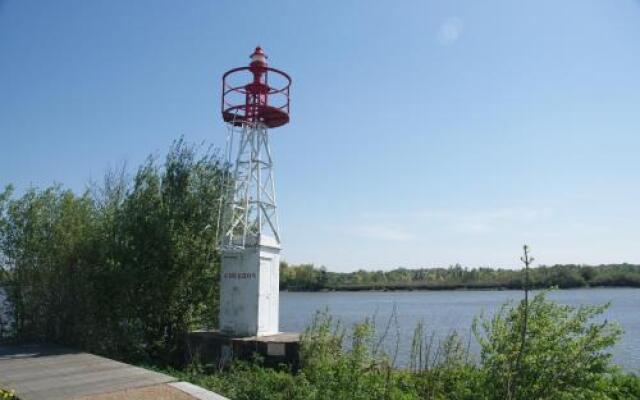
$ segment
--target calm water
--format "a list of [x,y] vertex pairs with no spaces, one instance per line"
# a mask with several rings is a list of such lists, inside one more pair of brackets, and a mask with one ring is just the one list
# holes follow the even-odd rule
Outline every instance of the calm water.
[[[468,338],[473,318],[480,314],[491,315],[508,299],[522,299],[522,293],[518,291],[414,291],[412,292],[365,292],[281,293],[280,324],[282,331],[302,331],[308,325],[316,311],[328,308],[330,313],[348,326],[367,317],[376,316],[377,325],[381,327],[385,326],[395,307],[399,326],[400,346],[397,364],[402,365],[407,361],[414,328],[419,321],[424,321],[427,332],[433,332],[441,338],[453,330]],[[574,306],[586,304],[595,305],[611,302],[611,306],[604,317],[609,320],[616,320],[626,332],[613,350],[614,361],[630,371],[640,372],[640,289],[576,289],[550,292],[549,297],[557,302]],[[396,337],[395,328],[392,328],[390,336],[387,340],[388,348],[395,348]],[[477,352],[477,345],[472,340],[472,350]]]
[[[328,308],[329,312],[348,326],[361,321],[366,317],[375,317],[379,327],[385,327],[395,307],[398,322],[400,342],[397,364],[402,365],[407,361],[414,328],[419,321],[424,321],[427,331],[442,337],[454,330],[465,337],[469,337],[471,324],[474,317],[481,314],[490,315],[498,309],[502,303],[510,299],[521,299],[522,294],[518,291],[425,291],[403,292],[365,292],[281,293],[280,324],[282,331],[303,331],[312,319],[316,311]],[[611,306],[606,313],[605,318],[617,321],[625,331],[621,340],[613,350],[614,361],[629,371],[640,372],[640,289],[577,289],[550,292],[550,298],[558,302],[575,306],[586,304],[596,305],[611,302]],[[389,349],[394,349],[396,340],[395,326],[393,327],[387,341]],[[0,287],[0,313],[2,313],[3,293]],[[477,351],[477,345],[472,341],[472,350]]]

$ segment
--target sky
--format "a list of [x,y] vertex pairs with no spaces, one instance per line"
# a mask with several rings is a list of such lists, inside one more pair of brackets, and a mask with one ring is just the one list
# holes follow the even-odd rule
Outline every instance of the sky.
[[269,63],[293,76],[290,124],[271,131],[284,259],[292,263],[311,262],[335,271],[452,265],[518,267],[522,244],[528,243],[538,264],[640,262],[640,0],[436,1],[250,1],[0,0],[0,186],[12,183],[19,193],[32,186],[43,187],[58,182],[80,193],[107,170],[126,163],[132,171],[150,154],[161,157],[181,134],[187,141],[223,146],[227,131],[219,113],[221,75],[230,68],[246,65],[254,46],[261,45],[269,56]]

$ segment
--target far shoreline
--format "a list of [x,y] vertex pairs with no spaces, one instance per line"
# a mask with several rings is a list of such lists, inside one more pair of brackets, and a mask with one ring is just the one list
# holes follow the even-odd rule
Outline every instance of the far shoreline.
[[[428,292],[459,291],[494,291],[498,292],[507,291],[522,291],[524,288],[502,287],[440,287],[436,288],[430,287],[421,287],[417,288],[403,287],[397,287],[383,288],[372,286],[366,287],[332,288],[306,289],[291,289],[289,288],[281,289],[280,292],[296,293],[325,293],[338,292],[342,293],[355,292]],[[590,286],[568,287],[559,287],[555,286],[549,287],[533,287],[529,289],[535,291],[544,290],[570,290],[593,289],[635,289],[640,290],[640,287],[624,285],[616,286]]]

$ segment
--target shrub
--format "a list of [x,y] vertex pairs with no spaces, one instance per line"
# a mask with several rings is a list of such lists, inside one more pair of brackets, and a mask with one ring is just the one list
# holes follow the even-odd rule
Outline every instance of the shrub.
[[370,320],[354,325],[350,332],[351,343],[345,347],[346,331],[326,313],[319,313],[304,334],[302,340],[301,353],[302,373],[313,387],[317,388],[317,399],[402,399],[417,398],[416,394],[405,385],[405,390],[399,389],[405,379],[404,374],[394,371],[389,358],[379,344],[381,338],[376,336],[375,327]]
[[525,305],[523,301],[515,307],[504,306],[494,317],[474,324],[474,330],[481,346],[481,365],[486,395],[506,399],[516,393],[518,399],[559,399],[588,398],[601,390],[599,384],[613,372],[610,362],[611,356],[608,350],[620,336],[621,330],[617,325],[606,321],[592,321],[605,311],[607,306],[583,306],[578,308],[554,303],[546,299],[546,294],[542,291],[528,305],[528,324],[526,332],[526,348],[522,347],[521,337]]
[[0,390],[0,400],[17,400],[15,396],[13,391],[8,391],[1,389]]
[[117,358],[136,359],[153,359],[157,362],[180,362],[183,356],[184,336],[190,329],[216,325],[218,296],[217,224],[222,184],[227,169],[214,152],[199,153],[196,148],[179,140],[172,146],[162,166],[151,157],[139,168],[131,182],[124,172],[107,175],[104,184],[79,196],[58,185],[43,190],[31,189],[19,198],[12,199],[9,188],[0,194],[0,268],[4,271],[14,321],[14,336],[21,341],[55,341]]

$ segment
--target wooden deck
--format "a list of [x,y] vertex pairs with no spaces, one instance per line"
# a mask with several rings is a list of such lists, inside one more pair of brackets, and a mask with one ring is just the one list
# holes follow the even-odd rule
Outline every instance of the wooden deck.
[[[94,355],[56,346],[33,345],[35,346],[0,346],[0,387],[15,391],[20,400],[59,400],[104,398],[125,399],[152,398],[157,399],[161,397],[149,397],[144,393],[168,393],[166,399],[198,399],[203,398],[224,399],[206,390],[208,397],[189,396],[183,391],[172,396],[171,392],[181,388],[173,377]],[[142,393],[139,396],[133,393]]]

